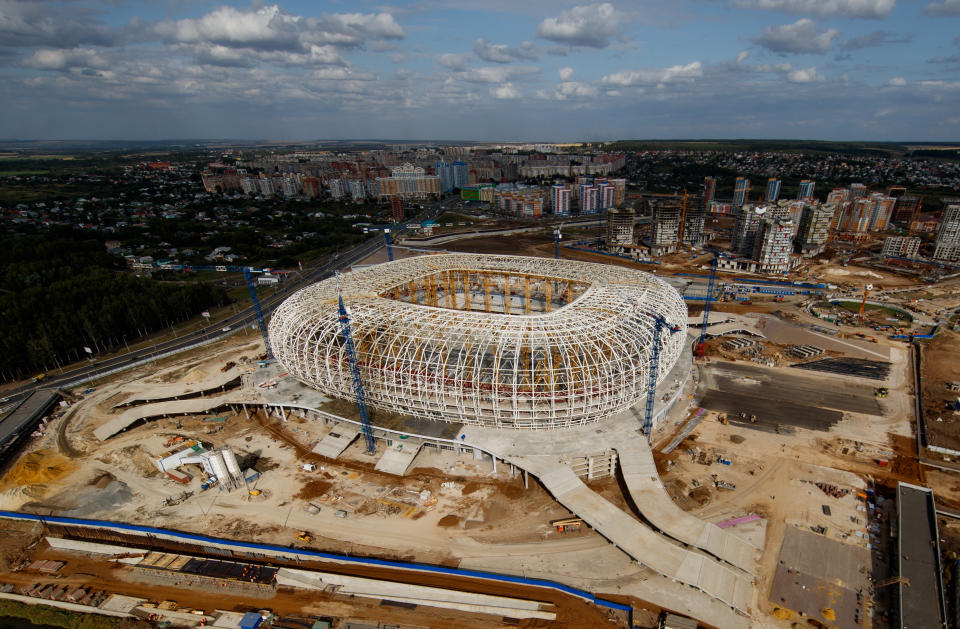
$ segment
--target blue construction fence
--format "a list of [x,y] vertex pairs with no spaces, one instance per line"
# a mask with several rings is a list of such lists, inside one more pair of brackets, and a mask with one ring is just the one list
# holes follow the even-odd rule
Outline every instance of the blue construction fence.
[[235,547],[242,550],[295,554],[352,564],[414,570],[446,575],[482,579],[500,582],[547,588],[566,593],[600,606],[632,614],[632,607],[596,597],[592,593],[549,580],[522,577],[424,564],[368,558],[364,558],[283,546],[216,538],[178,531],[125,523],[57,516],[45,516],[0,510],[0,517],[10,519],[71,526],[100,527],[148,535],[164,535],[196,543]]

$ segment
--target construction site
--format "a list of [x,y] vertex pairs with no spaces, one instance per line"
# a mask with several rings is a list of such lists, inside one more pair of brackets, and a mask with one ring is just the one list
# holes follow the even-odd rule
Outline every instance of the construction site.
[[936,322],[960,304],[960,287],[948,281],[924,288],[891,271],[808,260],[787,281],[775,282],[725,273],[711,253],[673,252],[656,267],[577,248],[575,230],[563,250],[549,235],[462,238],[442,245],[461,254],[382,249],[343,274],[300,289],[276,309],[263,333],[255,328],[64,391],[0,478],[0,597],[184,626],[373,627],[839,627],[947,626],[947,600],[939,559],[960,547],[960,491],[955,488],[960,431],[951,430],[960,378],[949,358],[960,336]]

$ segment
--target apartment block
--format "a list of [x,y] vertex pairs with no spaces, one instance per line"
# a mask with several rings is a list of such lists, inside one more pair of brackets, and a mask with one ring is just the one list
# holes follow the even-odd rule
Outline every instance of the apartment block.
[[731,249],[736,252],[752,256],[761,221],[765,218],[766,208],[752,205],[747,205],[735,209],[735,218],[732,236]]
[[896,236],[892,237],[887,237],[884,241],[881,253],[884,256],[888,256],[910,258],[915,258],[919,256],[919,248],[921,243],[921,239],[917,237],[911,237]]
[[942,218],[936,235],[933,259],[948,261],[960,261],[960,199],[944,199],[944,208]]
[[794,242],[797,252],[806,257],[813,257],[823,252],[829,239],[831,223],[837,208],[832,204],[806,203],[803,208]]
[[607,238],[606,240],[608,248],[613,249],[620,245],[633,245],[634,223],[634,210],[631,208],[612,208],[607,211],[606,217],[607,223]]

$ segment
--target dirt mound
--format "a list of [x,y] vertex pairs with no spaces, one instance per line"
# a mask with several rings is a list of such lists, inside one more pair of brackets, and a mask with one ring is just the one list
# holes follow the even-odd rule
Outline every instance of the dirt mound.
[[196,367],[185,374],[182,380],[183,384],[195,384],[202,381],[207,377],[207,373],[202,369],[200,367]]
[[38,450],[21,457],[0,481],[0,492],[15,487],[48,483],[56,480],[72,472],[75,467],[69,460],[52,450]]
[[464,486],[461,491],[461,495],[466,496],[471,494],[483,488],[484,485],[478,482],[471,481]]
[[313,480],[304,485],[298,493],[294,497],[298,499],[307,500],[319,498],[325,494],[327,494],[332,486],[332,483],[324,480]]
[[457,526],[461,521],[461,519],[458,515],[450,514],[445,516],[438,521],[437,525],[441,527],[452,527]]

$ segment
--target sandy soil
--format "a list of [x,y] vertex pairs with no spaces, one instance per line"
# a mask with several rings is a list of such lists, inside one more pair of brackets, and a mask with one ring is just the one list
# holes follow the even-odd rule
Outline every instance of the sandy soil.
[[946,407],[948,402],[955,402],[960,396],[960,392],[949,390],[946,385],[951,382],[960,382],[960,363],[955,359],[960,349],[960,334],[944,328],[933,342],[925,343],[922,351],[923,401],[927,427],[932,443],[942,447],[960,450],[960,413]]

